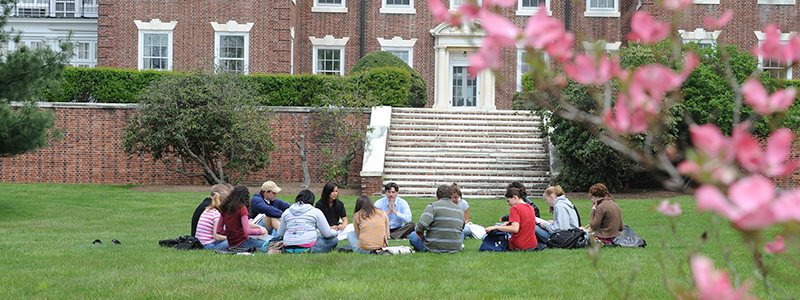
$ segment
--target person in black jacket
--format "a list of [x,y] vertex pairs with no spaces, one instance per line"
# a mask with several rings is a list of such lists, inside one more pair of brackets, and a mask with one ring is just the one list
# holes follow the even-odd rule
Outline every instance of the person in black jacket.
[[211,192],[209,197],[205,198],[197,207],[192,217],[191,228],[191,236],[195,236],[196,232],[197,224],[201,215],[207,206],[211,205],[212,198],[216,194],[221,192],[226,194],[229,192],[229,188],[224,184],[218,184],[213,186],[212,187]]

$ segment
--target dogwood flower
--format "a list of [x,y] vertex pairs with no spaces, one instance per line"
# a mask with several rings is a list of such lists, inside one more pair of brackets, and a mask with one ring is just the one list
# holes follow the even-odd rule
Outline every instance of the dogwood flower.
[[484,0],[483,2],[483,6],[486,7],[492,6],[505,7],[509,7],[514,5],[517,4],[517,0]]
[[742,166],[749,171],[762,173],[770,177],[779,177],[784,176],[794,171],[799,166],[798,162],[790,161],[792,153],[791,147],[794,139],[794,136],[790,130],[786,128],[781,128],[773,132],[768,139],[765,152],[763,152],[759,142],[747,132],[748,123],[742,123],[735,128],[732,137],[736,151],[736,158]]
[[673,11],[679,11],[691,6],[693,2],[692,0],[664,0],[663,2],[663,6],[667,9]]
[[691,270],[698,293],[699,291],[698,299],[709,300],[756,299],[746,294],[749,289],[749,285],[743,285],[736,289],[732,287],[727,273],[723,271],[714,270],[713,261],[706,257],[700,255],[696,255],[691,257]]
[[714,211],[731,221],[736,228],[743,230],[760,230],[777,222],[772,206],[772,202],[775,197],[775,188],[771,180],[759,175],[753,175],[733,183],[728,190],[728,198],[715,186],[706,184],[698,188],[694,193],[697,200],[697,210],[702,211]]
[[766,243],[764,247],[764,251],[771,254],[775,254],[780,253],[786,250],[786,245],[783,237],[781,236],[776,236],[775,240],[772,242]]
[[467,67],[468,73],[473,77],[477,75],[480,71],[491,68],[492,69],[498,69],[502,64],[500,59],[502,47],[501,49],[502,42],[498,41],[499,37],[495,36],[487,36],[484,40],[478,52],[469,56],[470,66]]
[[704,19],[704,25],[710,30],[714,30],[723,28],[733,17],[733,12],[727,11],[721,15],[718,19],[716,19],[710,16],[706,16]]
[[548,16],[546,9],[540,9],[538,13],[528,19],[528,21],[524,30],[525,45],[538,49],[544,49],[544,47],[564,37],[567,33],[563,24],[554,18]]
[[638,11],[632,15],[631,26],[632,32],[627,35],[628,39],[635,41],[639,41],[643,43],[650,44],[663,40],[668,36],[670,30],[669,25],[657,21],[648,13],[644,11]]
[[768,95],[766,90],[758,80],[750,78],[743,84],[742,89],[745,103],[749,105],[758,113],[762,115],[769,115],[775,112],[787,110],[791,106],[797,94],[797,90],[793,87],[791,87],[774,92],[772,95]]
[[429,0],[428,3],[429,8],[436,22],[442,22],[450,24],[456,26],[460,25],[459,18],[450,13],[449,9],[439,0]]
[[587,85],[603,85],[617,73],[619,69],[619,63],[618,59],[610,60],[604,53],[596,57],[582,54],[576,56],[574,64],[567,64],[564,68],[565,73],[577,82]]
[[603,116],[603,121],[608,127],[621,134],[637,134],[645,132],[648,129],[647,118],[643,110],[631,108],[627,97],[624,93],[620,93],[617,98],[614,108],[606,111]]
[[662,214],[670,217],[674,217],[678,216],[682,214],[682,211],[679,203],[670,204],[668,200],[664,200],[659,204],[658,211],[658,212]]
[[478,13],[478,17],[482,22],[482,26],[488,36],[495,37],[492,42],[500,43],[501,46],[508,47],[515,46],[515,42],[519,38],[521,30],[507,19],[494,13],[483,10]]
[[794,52],[795,54],[799,49],[795,49],[796,45],[787,45],[788,47],[783,46],[780,36],[781,34],[778,28],[775,24],[768,24],[763,30],[765,38],[761,45],[752,49],[752,54],[757,57],[761,56],[764,60],[773,59],[782,62],[792,61]]
[[800,190],[792,190],[794,191],[785,192],[781,194],[776,202],[773,206],[773,212],[777,221],[780,222],[786,222],[791,221],[800,222]]

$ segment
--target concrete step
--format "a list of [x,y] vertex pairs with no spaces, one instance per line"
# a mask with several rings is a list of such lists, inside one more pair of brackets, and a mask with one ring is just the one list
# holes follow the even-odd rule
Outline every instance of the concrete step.
[[404,142],[408,141],[425,142],[469,142],[492,143],[515,143],[540,144],[546,141],[542,138],[527,136],[513,137],[489,137],[485,136],[461,137],[442,135],[390,135],[388,139],[390,143],[393,141]]
[[422,124],[410,123],[408,124],[392,124],[390,127],[390,134],[394,129],[407,130],[436,130],[457,131],[488,132],[492,131],[499,132],[540,132],[540,128],[536,126],[482,126],[452,125]]
[[402,118],[392,119],[391,127],[402,124],[425,124],[430,125],[434,124],[439,125],[457,125],[481,127],[494,126],[542,126],[542,121],[532,119],[528,120],[495,120],[473,119],[438,119],[428,118],[422,119]]
[[484,163],[513,164],[526,164],[539,163],[543,161],[549,161],[545,154],[537,154],[541,157],[529,158],[494,158],[486,156],[487,157],[449,157],[427,156],[423,156],[423,154],[412,156],[394,156],[386,157],[385,163],[396,162],[421,163],[431,163],[435,162],[448,163],[473,163],[477,164]]
[[406,147],[394,146],[390,143],[387,149],[387,156],[391,151],[392,155],[398,152],[403,152],[407,153],[411,152],[424,153],[434,152],[449,153],[449,155],[456,156],[475,154],[488,154],[491,156],[508,156],[512,154],[516,157],[529,157],[534,154],[533,151],[544,151],[543,147],[539,149],[530,147],[520,147],[520,149],[487,148],[465,148],[443,147],[433,148],[435,147],[416,147],[410,146]]
[[496,151],[474,151],[470,152],[462,151],[448,151],[448,149],[411,148],[399,148],[395,149],[386,150],[387,161],[391,158],[398,157],[418,158],[421,159],[424,157],[469,159],[474,158],[479,158],[502,159],[507,159],[511,160],[516,159],[547,159],[548,157],[543,148],[540,150],[524,152],[515,151],[512,156],[507,152],[498,150]]
[[515,137],[532,137],[536,138],[541,137],[541,132],[532,131],[512,132],[505,131],[501,132],[489,131],[458,131],[436,130],[421,130],[401,129],[393,128],[390,130],[391,136],[437,136],[460,137],[471,137],[475,136],[480,137],[504,137],[508,138]]
[[[453,148],[460,149],[464,148],[477,150],[484,149],[496,150],[503,149],[511,150],[520,149],[530,151],[531,148],[537,146],[537,144],[525,143],[491,143],[469,142],[448,142],[426,141],[389,141],[388,146],[390,149],[394,147],[401,148],[433,148],[437,149],[444,148]],[[541,143],[538,144],[542,148]]]
[[387,161],[385,164],[386,167],[397,168],[417,168],[440,169],[446,168],[455,169],[502,169],[523,170],[538,167],[529,161],[521,161],[517,163],[495,164],[497,163],[476,163],[450,162],[418,162],[396,161]]
[[423,168],[415,167],[417,168],[407,167],[400,168],[394,167],[389,167],[384,169],[385,174],[427,174],[434,175],[432,174],[447,175],[460,175],[462,174],[472,176],[485,176],[489,175],[508,176],[531,176],[546,175],[546,173],[541,171],[534,171],[520,168],[514,169],[473,169],[465,170],[467,169],[445,168],[444,169],[438,168],[434,169],[428,168]]
[[489,116],[527,116],[538,117],[537,115],[525,110],[504,110],[482,111],[452,111],[448,110],[446,111],[429,108],[396,108],[392,108],[392,115],[431,115],[453,117],[462,117],[473,116],[482,118]]
[[385,181],[409,181],[413,180],[427,182],[440,182],[444,183],[451,182],[480,181],[504,183],[508,183],[512,181],[518,181],[522,182],[531,181],[538,181],[542,178],[549,178],[549,172],[545,171],[531,171],[531,174],[524,174],[528,176],[512,175],[466,175],[462,174],[458,175],[434,175],[412,174],[405,173],[401,174],[384,173],[384,177]]

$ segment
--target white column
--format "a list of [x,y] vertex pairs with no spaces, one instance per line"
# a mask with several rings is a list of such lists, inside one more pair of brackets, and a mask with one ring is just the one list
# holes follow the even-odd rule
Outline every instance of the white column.
[[481,72],[480,76],[481,78],[481,90],[480,88],[481,108],[483,110],[496,110],[495,99],[496,75],[490,70],[486,70]]
[[449,59],[447,50],[445,46],[438,46],[435,61],[435,68],[434,103],[433,108],[435,109],[446,110],[450,108],[449,98],[447,97],[450,84],[449,81]]

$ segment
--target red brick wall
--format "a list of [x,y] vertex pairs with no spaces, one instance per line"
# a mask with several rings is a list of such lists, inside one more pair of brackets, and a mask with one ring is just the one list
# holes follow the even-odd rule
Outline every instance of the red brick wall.
[[[126,156],[121,149],[121,137],[127,119],[137,111],[132,105],[56,104],[52,108],[57,114],[56,126],[65,128],[64,139],[51,143],[51,146],[31,153],[9,158],[0,158],[0,182],[32,183],[37,182],[68,183],[128,184],[206,184],[204,179],[188,178],[165,169],[162,163],[154,163],[150,157]],[[320,147],[332,146],[319,142],[319,135],[314,132],[313,115],[308,108],[274,108],[276,116],[271,123],[273,130],[272,137],[277,149],[270,153],[271,166],[266,169],[247,176],[244,183],[257,184],[267,180],[279,182],[303,182],[299,152],[291,139],[302,134],[307,135],[308,160],[312,183],[324,183],[319,163],[322,159]],[[363,152],[351,164],[350,183],[360,186],[360,174]],[[365,125],[369,122],[370,113],[366,112],[360,122]],[[199,171],[198,167],[189,170]]]

